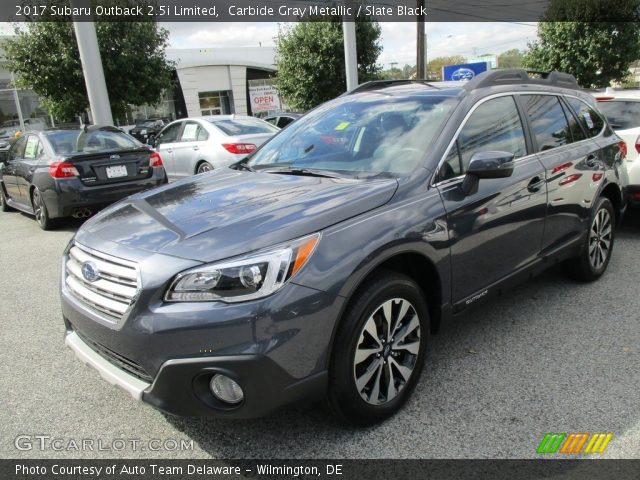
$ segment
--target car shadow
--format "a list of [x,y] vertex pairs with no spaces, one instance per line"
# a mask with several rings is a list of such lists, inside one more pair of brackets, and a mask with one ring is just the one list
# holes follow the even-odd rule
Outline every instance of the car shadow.
[[[618,287],[617,277],[623,261],[613,258],[616,274],[609,272],[597,283],[586,284],[570,280],[556,267],[443,326],[438,334],[432,337],[425,370],[413,396],[401,412],[378,426],[362,429],[342,425],[324,408],[316,405],[303,409],[287,409],[267,418],[251,420],[234,420],[182,418],[164,414],[171,425],[192,439],[213,458],[418,458],[532,458],[544,433],[550,431],[610,431],[621,434],[638,422],[638,401],[633,399],[634,366],[626,342],[634,342],[635,323],[628,312],[636,307],[621,302],[612,306],[602,292],[613,297]],[[629,212],[618,232],[619,239],[633,247],[640,242],[640,212]],[[603,318],[617,318],[616,322],[604,322]]]

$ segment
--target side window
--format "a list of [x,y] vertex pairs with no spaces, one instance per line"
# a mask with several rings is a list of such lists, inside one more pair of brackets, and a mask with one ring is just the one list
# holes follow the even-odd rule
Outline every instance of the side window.
[[17,140],[11,148],[8,158],[10,161],[13,160],[20,159],[24,157],[25,148],[27,139],[24,135]]
[[563,102],[561,102],[564,112],[569,124],[569,129],[574,142],[580,141],[586,139],[587,137],[583,129],[579,123],[577,119],[569,107]]
[[288,117],[280,117],[278,121],[277,125],[279,128],[283,128],[293,122],[293,119]]
[[279,117],[269,117],[271,118],[266,118],[265,121],[274,125],[276,125],[278,118]]
[[184,127],[181,137],[180,141],[184,142],[195,141],[202,141],[208,139],[208,134],[201,125],[195,122],[187,122]]
[[563,110],[557,97],[550,95],[523,95],[522,98],[525,103],[525,107],[530,119],[537,145],[538,151],[545,151],[571,143],[571,137],[568,123]]
[[26,159],[36,159],[42,151],[38,137],[34,135],[29,135],[27,139],[25,148],[24,157]]
[[170,125],[161,131],[158,137],[156,144],[159,145],[163,143],[172,143],[177,141],[177,138],[183,122],[179,122]]
[[209,134],[202,126],[198,126],[198,131],[196,137],[196,141],[204,141],[208,140],[209,136]]
[[521,120],[514,100],[512,96],[505,96],[486,101],[477,107],[464,126],[441,168],[439,174],[439,179],[443,180],[464,174],[468,168],[471,158],[476,152],[487,151],[506,151],[514,154],[515,158],[527,155],[525,136]]
[[595,137],[603,130],[604,122],[598,113],[594,109],[584,102],[576,98],[566,97],[567,101],[577,116],[579,121],[588,133],[589,137]]

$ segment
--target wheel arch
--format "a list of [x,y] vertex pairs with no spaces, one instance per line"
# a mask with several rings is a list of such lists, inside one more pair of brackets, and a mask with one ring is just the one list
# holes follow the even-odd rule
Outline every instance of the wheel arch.
[[616,217],[616,225],[621,221],[622,212],[623,208],[623,202],[622,193],[620,189],[617,184],[609,182],[609,183],[605,185],[600,194],[601,198],[602,197],[608,198],[611,202],[614,208],[614,212]]

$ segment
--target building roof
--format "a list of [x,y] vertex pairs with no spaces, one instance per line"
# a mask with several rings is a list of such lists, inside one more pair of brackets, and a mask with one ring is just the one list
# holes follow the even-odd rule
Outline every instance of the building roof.
[[230,47],[228,48],[193,48],[183,49],[171,48],[166,50],[167,58],[176,62],[178,69],[203,66],[222,65],[232,65],[252,67],[271,71],[275,71],[275,47]]

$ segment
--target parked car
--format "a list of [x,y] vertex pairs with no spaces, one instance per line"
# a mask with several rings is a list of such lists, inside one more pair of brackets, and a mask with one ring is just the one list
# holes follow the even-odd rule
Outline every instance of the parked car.
[[626,159],[625,163],[629,178],[629,201],[632,206],[640,207],[640,90],[634,89],[626,89],[620,90],[608,88],[605,92],[595,93],[598,104],[598,109],[607,117],[612,128],[624,141],[626,145]]
[[167,179],[160,156],[130,136],[113,127],[94,126],[81,129],[65,129],[59,128],[42,131],[29,131],[14,141],[1,165],[0,176],[0,207],[4,212],[15,209],[34,215],[41,228],[47,230],[53,227],[56,219],[70,216],[78,218],[88,217],[100,209],[129,195],[166,183]]
[[562,261],[577,280],[594,281],[605,272],[614,247],[615,226],[625,211],[621,142],[595,108],[594,97],[580,91],[573,76],[556,72],[534,79],[522,69],[482,73],[460,87],[435,88],[419,82],[368,83],[311,111],[239,163],[137,195],[96,215],[81,227],[64,252],[61,296],[67,344],[84,361],[134,397],[173,414],[235,418],[261,416],[290,403],[326,397],[338,417],[361,426],[378,422],[397,412],[411,395],[423,369],[430,335],[443,323],[499,294],[511,285]]
[[225,167],[240,160],[257,149],[263,143],[280,130],[265,121],[253,117],[237,115],[216,115],[206,117],[182,119],[172,122],[161,131],[154,144],[157,151],[161,154],[170,179],[177,179]]
[[142,120],[137,120],[135,126],[128,133],[138,140],[143,143],[152,143],[155,138],[165,125],[165,122],[161,119],[140,119]]
[[264,120],[276,126],[281,129],[287,126],[304,115],[301,113],[288,112],[284,112],[276,115],[268,116]]

